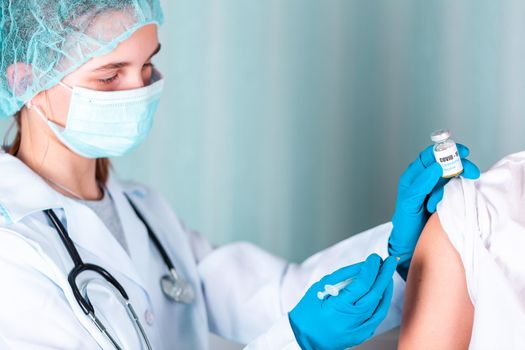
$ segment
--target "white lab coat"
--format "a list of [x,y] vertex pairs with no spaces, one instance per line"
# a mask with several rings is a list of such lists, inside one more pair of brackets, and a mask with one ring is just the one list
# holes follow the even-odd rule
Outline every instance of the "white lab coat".
[[[0,153],[0,277],[2,281],[0,291],[0,347],[8,349],[112,349],[109,343],[82,311],[72,293],[67,276],[73,264],[57,233],[47,221],[42,210],[53,208],[66,227],[84,262],[100,265],[111,273],[124,287],[155,349],[209,349],[208,333],[212,332],[224,337],[247,345],[247,349],[297,349],[286,315],[310,285],[327,273],[345,265],[361,261],[372,251],[385,256],[390,224],[383,225],[344,241],[315,255],[300,265],[289,263],[249,243],[234,243],[215,249],[200,235],[186,228],[159,194],[142,185],[120,182],[111,174],[107,187],[115,201],[130,251],[129,256],[90,208],[58,193],[15,157]],[[189,306],[169,301],[160,290],[159,280],[167,269],[154,245],[149,241],[145,227],[136,216],[123,194],[130,196],[159,238],[180,273],[196,290],[196,301]],[[89,290],[92,300],[104,321],[123,343],[125,349],[140,349],[138,338],[125,312],[107,288],[99,288],[95,285]],[[377,332],[385,331],[399,324],[404,286],[402,279],[396,275],[394,298],[390,313]]]

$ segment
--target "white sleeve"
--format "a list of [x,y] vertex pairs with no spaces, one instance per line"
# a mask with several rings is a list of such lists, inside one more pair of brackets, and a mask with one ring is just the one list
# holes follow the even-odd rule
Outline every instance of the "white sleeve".
[[[354,236],[316,254],[300,264],[292,264],[249,243],[236,243],[223,246],[209,254],[199,263],[198,268],[204,291],[207,307],[210,330],[219,335],[237,342],[247,344],[268,330],[294,307],[310,286],[324,276],[344,266],[363,261],[370,254],[375,252],[384,257],[387,255],[387,242],[392,225],[388,223]],[[395,288],[391,311],[378,330],[378,334],[399,325],[403,300],[404,282],[399,276],[394,275]],[[264,337],[268,339],[269,335],[278,331],[278,327]]]
[[280,320],[273,325],[267,332],[261,335],[247,345],[243,350],[265,350],[269,349],[284,350],[301,350],[297,342],[296,341],[287,316],[283,316]]
[[4,345],[8,348],[20,350],[69,349],[95,349],[99,348],[97,344],[76,318],[60,288],[42,272],[45,262],[28,244],[13,235],[0,230],[0,274],[2,281],[2,286],[0,290],[0,345]]
[[6,341],[5,342],[5,338],[0,332],[0,349],[5,350],[9,350],[13,349],[9,346],[8,345]]

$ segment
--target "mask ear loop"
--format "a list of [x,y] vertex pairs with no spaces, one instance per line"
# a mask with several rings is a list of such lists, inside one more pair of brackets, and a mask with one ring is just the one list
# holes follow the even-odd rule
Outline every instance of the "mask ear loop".
[[63,87],[67,89],[72,92],[73,92],[73,88],[70,86],[66,84],[61,81],[59,81],[58,84]]
[[43,121],[47,123],[49,120],[45,114],[44,114],[40,108],[32,103],[32,100],[29,100],[25,103],[29,110],[34,110],[37,114]]
[[[39,106],[37,106],[32,103],[32,98],[25,103],[29,110],[34,110],[37,114],[45,123],[47,126],[49,123],[49,119],[44,113]],[[47,141],[46,148],[39,166],[39,170],[43,168],[43,165],[48,153],[50,144],[50,140],[48,139]],[[31,154],[32,162],[35,163],[34,154],[34,152],[31,152]],[[28,129],[30,134],[30,138],[32,139],[31,134],[31,127],[30,125]],[[46,96],[46,101],[48,101],[49,102],[47,98],[47,91],[45,92]],[[40,173],[39,171],[35,171],[42,177],[43,177]],[[33,143],[31,141],[31,148]]]
[[[32,98],[23,103],[27,106],[28,110],[34,110],[37,114],[46,124],[49,128],[49,122],[51,122],[39,106],[34,105],[32,102]],[[48,140],[45,151],[40,166],[41,169],[42,167],[46,157],[49,150],[50,142],[49,138]],[[74,89],[61,81],[59,81],[58,84],[63,87],[71,91],[71,93]],[[52,114],[52,110],[51,107],[47,93],[47,91],[45,91],[46,101],[48,103]],[[32,160],[34,163],[34,155],[32,151]],[[31,127],[29,127],[29,131],[31,134]]]
[[[48,117],[44,114],[40,107],[36,106],[32,103],[32,99],[29,100],[25,102],[25,104],[30,110],[35,110],[35,111],[46,123],[50,121]],[[60,80],[57,84],[67,89],[72,92],[73,90],[74,89],[61,81]],[[51,107],[49,103],[49,99],[47,95],[47,90],[45,93],[46,97],[46,100],[48,103],[51,110]],[[51,112],[52,114],[52,109]]]

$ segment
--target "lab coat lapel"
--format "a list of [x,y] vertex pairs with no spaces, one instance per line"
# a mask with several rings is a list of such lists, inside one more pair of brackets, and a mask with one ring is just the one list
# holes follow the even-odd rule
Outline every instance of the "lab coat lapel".
[[146,227],[138,217],[129,203],[124,190],[119,182],[110,176],[107,187],[112,196],[119,214],[123,228],[131,259],[139,276],[142,281],[147,281],[151,271],[150,267],[151,261],[151,244]]
[[[104,224],[92,210],[86,206],[69,199],[65,199],[68,203],[64,206],[69,234],[74,243],[80,246],[79,252],[84,262],[91,263],[99,265],[113,274],[120,273],[130,279],[145,290],[145,284],[137,272],[136,268],[136,264],[117,241]],[[124,223],[125,218],[121,218],[125,233],[128,227]],[[120,213],[118,206],[116,210]]]
[[128,211],[132,210],[122,203],[122,190],[119,184],[110,177],[107,188],[115,200],[117,208],[133,258],[134,262],[96,214],[88,207],[51,189],[41,178],[17,158],[0,152],[0,166],[4,174],[7,174],[4,181],[0,183],[0,192],[8,195],[0,199],[0,217],[0,221],[18,222],[29,214],[47,209],[64,208],[68,232],[72,240],[80,247],[79,251],[84,262],[97,264],[111,272],[116,271],[122,273],[140,286],[144,288],[144,284],[135,267],[140,266],[147,260],[147,233]]

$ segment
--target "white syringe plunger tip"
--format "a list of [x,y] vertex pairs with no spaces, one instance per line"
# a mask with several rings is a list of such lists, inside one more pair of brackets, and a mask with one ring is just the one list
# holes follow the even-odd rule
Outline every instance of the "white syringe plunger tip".
[[323,300],[327,295],[334,296],[338,296],[340,291],[352,282],[352,277],[348,279],[333,285],[327,284],[324,287],[324,291],[320,291],[317,293],[317,297],[321,300]]
[[339,290],[337,285],[325,285],[325,292],[328,294],[332,296],[337,296],[339,294]]

